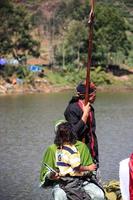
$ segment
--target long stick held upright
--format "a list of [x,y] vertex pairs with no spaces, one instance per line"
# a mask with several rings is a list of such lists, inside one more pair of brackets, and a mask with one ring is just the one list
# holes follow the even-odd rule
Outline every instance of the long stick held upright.
[[89,43],[88,46],[88,56],[86,76],[86,85],[85,100],[85,106],[89,101],[89,97],[90,81],[90,69],[91,65],[92,49],[92,45],[93,35],[93,31],[94,15],[94,0],[91,0],[91,10],[88,23],[89,27],[89,31],[88,42]]

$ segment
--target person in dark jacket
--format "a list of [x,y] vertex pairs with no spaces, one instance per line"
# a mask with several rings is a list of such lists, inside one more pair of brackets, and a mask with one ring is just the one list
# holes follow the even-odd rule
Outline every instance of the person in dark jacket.
[[73,131],[76,135],[78,139],[79,140],[85,142],[90,150],[93,161],[99,166],[98,147],[97,137],[95,133],[96,129],[95,113],[94,109],[92,105],[94,103],[96,96],[96,88],[95,84],[91,82],[90,84],[89,95],[89,101],[87,105],[85,105],[85,82],[82,82],[76,87],[77,95],[72,97],[64,113],[65,119],[72,124],[73,130]]

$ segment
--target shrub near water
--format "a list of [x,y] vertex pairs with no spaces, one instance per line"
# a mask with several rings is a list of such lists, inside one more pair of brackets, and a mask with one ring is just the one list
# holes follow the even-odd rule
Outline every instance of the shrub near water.
[[[82,80],[84,80],[86,77],[86,68],[81,69],[73,68],[69,68],[62,69],[57,72],[47,71],[47,79],[51,82],[49,83],[55,84],[62,85],[62,86],[67,84],[68,85],[75,85]],[[97,84],[95,85],[104,85],[112,83],[110,82],[108,74],[103,70],[102,69],[101,67],[98,67],[91,70],[91,80]]]
[[17,68],[16,66],[9,65],[5,65],[0,71],[0,76],[1,74],[3,78],[11,77],[15,72],[16,72]]
[[103,67],[98,66],[100,67],[95,68],[94,71],[91,72],[91,77],[92,81],[93,81],[98,85],[111,84],[111,82],[109,78],[109,75],[101,68]]

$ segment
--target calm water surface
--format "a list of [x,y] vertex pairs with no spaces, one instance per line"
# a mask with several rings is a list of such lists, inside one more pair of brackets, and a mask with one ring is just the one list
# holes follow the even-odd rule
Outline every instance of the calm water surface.
[[[5,96],[0,96],[0,200],[51,200],[50,189],[45,190],[39,188],[39,172],[44,149],[46,149],[48,145],[52,143],[54,138],[54,134],[53,130],[55,121],[59,119],[63,118],[63,112],[73,92],[66,92],[68,93],[48,94],[40,94]],[[132,91],[127,93],[98,93],[96,101],[94,105],[97,124],[97,134],[99,143],[100,161],[100,168],[103,181],[106,181],[110,179],[118,179],[118,175],[119,161],[129,156],[133,149],[133,95]]]

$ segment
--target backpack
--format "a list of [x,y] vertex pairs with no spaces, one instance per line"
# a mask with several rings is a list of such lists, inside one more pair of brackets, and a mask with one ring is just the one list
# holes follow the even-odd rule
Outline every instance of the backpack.
[[107,200],[122,200],[122,195],[121,194],[119,181],[115,180],[111,180],[113,181],[110,181],[103,185],[104,191],[105,191],[105,195]]

